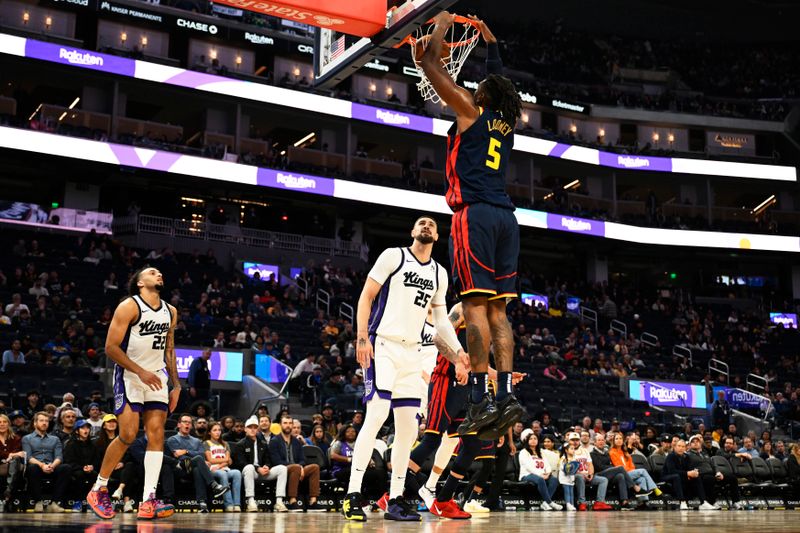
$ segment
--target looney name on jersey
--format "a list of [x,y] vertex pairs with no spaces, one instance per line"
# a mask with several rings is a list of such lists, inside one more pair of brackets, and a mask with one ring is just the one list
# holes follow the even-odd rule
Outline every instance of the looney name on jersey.
[[424,290],[434,290],[434,282],[428,279],[420,277],[416,272],[405,272],[403,284],[408,287],[412,287],[417,288]]
[[145,336],[152,335],[161,335],[167,332],[170,327],[170,323],[160,322],[156,322],[152,320],[148,320],[139,324],[139,335]]
[[504,136],[506,136],[514,130],[509,124],[502,120],[498,119],[494,119],[490,121],[487,121],[488,131],[490,132],[494,131],[498,131]]

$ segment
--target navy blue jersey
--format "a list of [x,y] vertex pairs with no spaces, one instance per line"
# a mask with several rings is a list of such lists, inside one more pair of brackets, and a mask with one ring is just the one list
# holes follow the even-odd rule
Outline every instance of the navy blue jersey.
[[514,127],[503,119],[500,113],[487,109],[480,108],[480,114],[474,123],[462,133],[458,133],[456,121],[448,131],[446,173],[448,184],[446,200],[451,209],[455,212],[467,205],[478,203],[485,203],[514,210],[514,205],[506,192],[505,183],[505,175],[514,141]]

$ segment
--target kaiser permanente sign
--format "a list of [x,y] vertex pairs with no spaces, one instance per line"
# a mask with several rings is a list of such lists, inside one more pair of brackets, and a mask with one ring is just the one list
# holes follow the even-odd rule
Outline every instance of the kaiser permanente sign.
[[[445,136],[452,122],[394,110],[383,109],[319,95],[198,72],[29,39],[0,33],[0,53],[70,65],[79,68],[86,68],[118,75],[264,103],[269,103],[294,109],[349,119],[354,119],[441,136]],[[608,168],[713,176],[797,182],[797,172],[795,167],[721,161],[619,154],[517,134],[513,150]]]

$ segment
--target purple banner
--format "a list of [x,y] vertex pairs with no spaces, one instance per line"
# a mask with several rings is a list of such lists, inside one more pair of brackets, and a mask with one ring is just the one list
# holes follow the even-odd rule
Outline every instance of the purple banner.
[[262,168],[258,168],[257,185],[276,188],[318,194],[328,196],[334,196],[334,180],[327,178],[285,171]]
[[603,221],[594,220],[548,213],[547,216],[547,228],[557,230],[603,237],[605,236],[605,226]]
[[135,73],[135,60],[85,50],[77,48],[27,39],[25,47],[25,53],[26,57],[59,63],[111,73],[133,77]]
[[433,133],[433,119],[412,114],[355,103],[353,103],[351,113],[352,118],[375,123],[408,129],[425,133]]
[[672,172],[672,161],[670,158],[634,155],[612,153],[601,151],[599,153],[599,164],[602,166],[624,169]]

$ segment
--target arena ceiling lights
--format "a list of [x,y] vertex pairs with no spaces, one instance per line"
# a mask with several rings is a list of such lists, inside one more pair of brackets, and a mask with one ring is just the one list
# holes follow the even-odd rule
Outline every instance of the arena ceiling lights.
[[[426,212],[451,213],[443,196],[299,173],[258,167],[188,155],[58,135],[31,130],[0,127],[0,147],[116,165],[285,190],[402,208]],[[640,227],[518,208],[515,214],[521,226],[559,231],[651,245],[669,245],[687,247],[746,249],[800,253],[800,237],[716,232],[674,230]]]
[[[163,83],[207,92],[339,117],[348,118],[445,137],[451,122],[388,109],[384,109],[299,91],[239,80],[69,47],[0,33],[0,53],[74,66],[159,83]],[[795,167],[721,161],[619,154],[517,134],[513,150],[609,168],[713,176],[796,182],[798,173]]]

